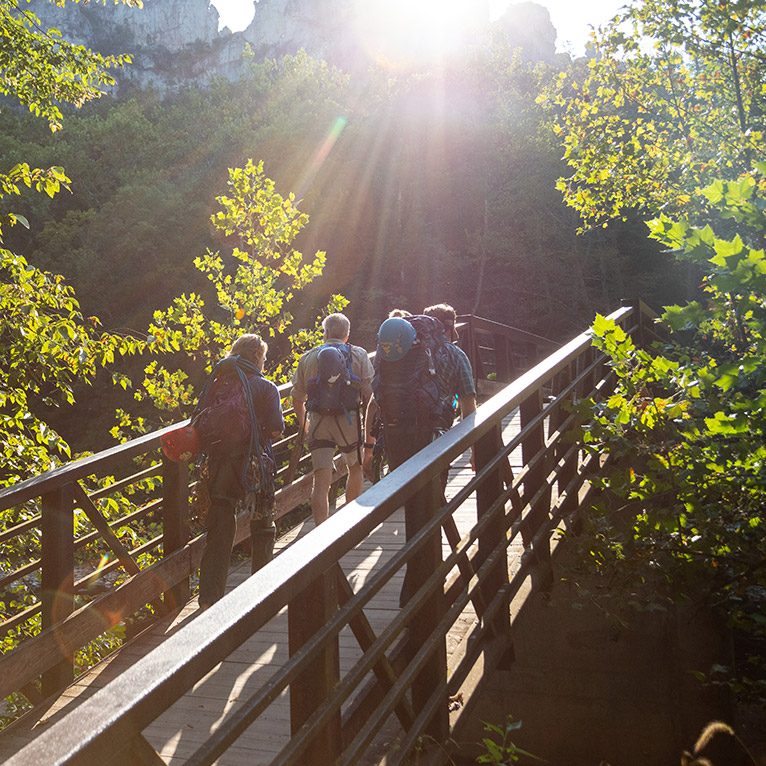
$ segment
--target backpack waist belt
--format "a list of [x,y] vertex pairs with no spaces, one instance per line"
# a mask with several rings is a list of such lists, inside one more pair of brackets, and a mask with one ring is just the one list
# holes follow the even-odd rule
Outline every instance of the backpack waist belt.
[[359,445],[358,441],[352,443],[347,445],[340,445],[331,440],[311,439],[308,443],[308,450],[313,450],[323,448],[336,448],[342,453],[348,453],[357,449]]

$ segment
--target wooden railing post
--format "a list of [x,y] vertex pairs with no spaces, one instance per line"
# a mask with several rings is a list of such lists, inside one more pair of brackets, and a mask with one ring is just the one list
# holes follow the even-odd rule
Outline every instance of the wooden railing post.
[[[167,557],[184,546],[189,541],[188,509],[189,499],[189,489],[188,464],[168,461],[163,455],[162,475],[163,479],[163,556]],[[185,604],[190,598],[190,581],[188,575],[185,580],[174,585],[163,594],[165,609],[171,611]]]
[[[499,467],[488,475],[486,480],[476,490],[477,522],[486,513],[504,490],[503,470]],[[476,469],[478,473],[503,448],[501,427],[499,423],[476,442],[475,451]],[[483,562],[505,538],[506,531],[502,513],[497,513],[496,517],[478,539],[479,562]],[[490,603],[497,592],[508,584],[507,547],[502,556],[498,557],[497,563],[487,575],[482,587],[482,591],[485,603]],[[496,617],[494,627],[496,635],[510,636],[510,613],[502,612]]]
[[643,303],[638,299],[623,299],[620,305],[632,307],[633,311],[633,315],[629,318],[628,323],[636,325],[636,329],[631,337],[638,348],[646,348],[648,345],[647,317],[643,310]]
[[468,357],[472,367],[473,374],[475,379],[481,379],[485,378],[479,341],[473,324],[468,317],[465,327],[461,328],[458,344]]
[[[563,492],[570,481],[574,476],[577,470],[577,453],[571,449],[571,443],[565,438],[558,438],[555,450],[555,459],[557,463],[564,458],[565,462],[559,471],[557,484],[559,493]],[[549,423],[549,434],[553,434],[564,426],[565,422],[574,416],[566,409],[566,404],[573,402],[571,393],[557,405],[551,415]],[[571,366],[567,366],[555,377],[552,393],[554,397],[559,397],[572,381]],[[572,420],[567,430],[571,432],[578,426],[579,422]]]
[[495,333],[493,337],[495,356],[495,369],[497,382],[506,383],[510,382],[512,378],[512,368],[509,351],[509,340],[504,334]]
[[[551,490],[546,482],[547,460],[538,458],[529,469],[523,483],[524,489],[523,501],[525,505],[530,504],[530,509],[521,527],[522,538],[526,546],[530,544],[541,526],[546,523],[550,510]],[[545,449],[544,423],[542,419],[522,440],[522,455],[523,463],[528,466]],[[520,406],[520,422],[522,431],[543,411],[542,390],[537,388]],[[550,545],[547,536],[544,543],[540,541],[533,547],[535,558],[540,566],[543,582],[549,581],[552,573],[550,567]]]
[[[594,372],[590,371],[582,377],[576,387],[575,393],[576,399],[581,399],[585,397],[590,397],[592,393],[594,385]],[[583,371],[590,365],[594,358],[594,348],[591,346],[578,357],[577,362],[577,374]]]
[[[412,703],[416,716],[426,706],[435,689],[441,686],[445,689],[445,698],[424,731],[438,742],[445,742],[449,734],[449,718],[446,691],[447,669],[446,637],[435,632],[445,610],[443,583],[439,583],[409,623],[408,651],[410,656],[429,643],[433,649],[429,660],[415,678],[412,685]],[[408,577],[412,577],[414,590],[420,587],[441,564],[442,560],[441,527],[437,527],[415,557],[408,561]],[[438,479],[434,479],[425,487],[417,492],[407,503],[427,505],[427,513],[422,517],[424,521],[433,517],[443,501],[443,493]]]
[[[288,603],[289,655],[293,655],[323,627],[337,609],[337,572],[332,566]],[[337,635],[334,640],[327,642],[323,651],[290,686],[290,704],[291,734],[294,736],[339,681],[339,646]],[[315,766],[334,763],[342,752],[341,721],[339,710],[328,723],[316,731],[300,762]]]
[[[73,612],[74,606],[74,546],[73,485],[67,484],[42,496],[42,541],[41,604],[42,630],[50,628]],[[61,660],[42,675],[42,695],[47,697],[70,683],[74,677],[73,655],[61,653]]]

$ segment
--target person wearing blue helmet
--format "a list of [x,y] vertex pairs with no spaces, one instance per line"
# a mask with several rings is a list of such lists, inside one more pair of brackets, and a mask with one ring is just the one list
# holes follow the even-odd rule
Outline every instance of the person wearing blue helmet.
[[[425,310],[422,316],[408,317],[390,317],[380,325],[375,365],[376,372],[372,385],[374,393],[367,410],[363,466],[370,476],[375,443],[371,428],[376,413],[380,410],[386,454],[392,471],[452,426],[454,416],[453,401],[457,397],[461,416],[465,417],[476,409],[475,387],[470,362],[464,352],[453,343],[457,340],[455,309],[445,304],[438,304]],[[428,520],[427,515],[431,506],[426,497],[431,490],[427,487],[417,493],[405,503],[405,539],[410,540]],[[400,597],[401,607],[407,602],[427,574],[418,570],[418,561],[413,560],[408,565]]]

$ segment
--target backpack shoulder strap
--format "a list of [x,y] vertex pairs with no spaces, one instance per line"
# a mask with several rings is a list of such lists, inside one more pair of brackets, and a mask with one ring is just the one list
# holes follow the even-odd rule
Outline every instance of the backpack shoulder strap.
[[347,367],[349,376],[352,381],[359,383],[361,382],[361,378],[354,373],[353,368],[353,349],[352,345],[348,343],[344,343],[341,347],[343,353],[346,360]]
[[264,377],[262,370],[255,364],[249,360],[240,356],[230,357],[230,359],[236,360],[235,364],[237,368],[243,371],[248,375],[257,375],[261,377]]
[[[248,377],[254,375],[264,377],[262,370],[252,362],[239,356],[229,358],[235,360],[234,365],[244,390],[251,423],[249,448],[242,469],[242,483],[247,492],[257,492],[262,488],[267,479],[263,459],[263,451],[264,445],[259,422],[256,415],[252,392]],[[254,455],[258,462],[261,480],[257,486],[250,486],[247,476],[249,462]]]
[[205,409],[207,397],[214,382],[220,374],[222,370],[226,368],[226,363],[229,358],[227,357],[215,363],[207,378],[191,416],[192,420]]

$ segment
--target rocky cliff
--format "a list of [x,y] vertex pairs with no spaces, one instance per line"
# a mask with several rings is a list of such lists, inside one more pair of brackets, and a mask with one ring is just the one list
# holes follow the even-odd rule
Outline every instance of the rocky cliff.
[[[28,6],[46,26],[58,29],[67,38],[104,53],[130,53],[134,62],[122,72],[116,73],[119,81],[118,91],[131,85],[167,91],[191,83],[204,85],[213,75],[235,80],[242,74],[245,64],[243,54],[246,44],[251,47],[256,61],[283,56],[303,49],[311,56],[324,59],[347,70],[367,67],[375,55],[359,45],[360,36],[354,13],[354,0],[254,0],[254,18],[246,30],[234,33],[225,28],[218,32],[218,11],[205,0],[145,0],[141,9],[108,2],[68,3],[62,8],[46,0],[31,0]],[[487,3],[483,0],[467,0],[465,7],[465,26],[473,35],[488,22]],[[539,23],[530,34],[539,42],[545,40],[543,57],[552,52],[555,32],[545,11],[541,31]],[[513,18],[512,9],[505,18]]]

